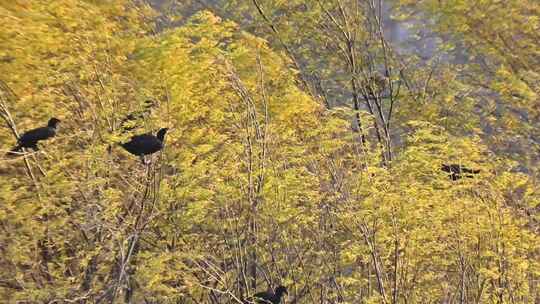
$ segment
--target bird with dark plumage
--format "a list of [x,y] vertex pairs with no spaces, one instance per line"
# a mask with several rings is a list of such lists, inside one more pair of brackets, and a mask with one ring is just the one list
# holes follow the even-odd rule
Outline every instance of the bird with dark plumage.
[[24,148],[30,148],[36,151],[39,150],[37,145],[39,141],[46,140],[56,135],[57,128],[60,121],[59,119],[52,117],[48,122],[47,126],[43,127],[36,128],[28,131],[22,134],[19,138],[17,144],[8,154],[13,155],[20,151]]
[[273,304],[280,304],[282,298],[284,294],[288,294],[287,288],[281,285],[280,285],[273,291],[260,292],[255,294],[250,301],[244,303]]
[[473,178],[475,174],[481,173],[479,169],[471,169],[467,167],[463,166],[459,164],[442,164],[441,166],[441,170],[445,172],[449,173],[450,177],[451,180],[455,181],[461,179],[462,177]]
[[125,150],[132,154],[140,157],[143,164],[146,164],[145,160],[145,156],[155,153],[163,149],[164,145],[164,137],[169,128],[161,128],[155,136],[149,133],[133,136],[128,142],[120,144]]

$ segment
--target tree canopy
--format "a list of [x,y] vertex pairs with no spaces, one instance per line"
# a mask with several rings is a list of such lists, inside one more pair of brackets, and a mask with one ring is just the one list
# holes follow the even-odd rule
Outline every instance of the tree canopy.
[[[434,1],[270,0],[162,1],[31,0],[0,0],[0,196],[0,297],[10,303],[242,303],[258,292],[287,286],[286,303],[530,303],[540,302],[540,199],[539,174],[540,6],[536,1]],[[410,25],[409,34],[436,36],[435,54],[427,58],[389,39],[388,19]],[[119,146],[135,135],[154,132],[168,127],[163,150],[145,164]],[[40,151],[27,150],[16,156],[7,155],[24,131],[45,125],[52,116],[61,120],[55,137],[39,143]],[[454,179],[441,169],[444,164],[474,168],[474,176]],[[126,128],[122,125],[131,113],[144,113]]]

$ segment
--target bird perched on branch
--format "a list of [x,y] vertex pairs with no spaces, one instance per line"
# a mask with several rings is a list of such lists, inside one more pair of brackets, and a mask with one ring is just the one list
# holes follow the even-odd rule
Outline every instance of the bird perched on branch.
[[36,151],[39,150],[37,145],[39,141],[46,140],[56,135],[57,128],[60,121],[59,119],[52,117],[48,122],[47,126],[43,127],[36,128],[28,131],[22,134],[19,138],[17,144],[8,154],[13,155],[18,153],[24,148],[30,148]]
[[275,287],[275,291],[269,291],[256,293],[249,301],[245,302],[246,303],[270,304],[280,304],[282,298],[284,294],[288,294],[287,288],[281,285],[276,288]]
[[473,178],[475,174],[481,173],[479,169],[471,169],[467,167],[463,166],[459,164],[442,164],[441,169],[441,170],[446,172],[450,174],[450,179],[454,181],[461,179],[462,177]]
[[149,133],[133,136],[128,142],[120,144],[125,150],[132,154],[140,157],[143,164],[146,164],[145,160],[145,156],[155,153],[163,149],[164,145],[164,137],[169,128],[161,128],[155,136]]

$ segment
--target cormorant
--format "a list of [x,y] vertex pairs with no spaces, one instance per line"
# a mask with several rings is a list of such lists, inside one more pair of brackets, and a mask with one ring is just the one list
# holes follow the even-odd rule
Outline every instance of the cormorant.
[[275,287],[275,291],[269,291],[256,293],[252,298],[251,301],[245,303],[271,304],[280,304],[282,298],[284,294],[288,294],[287,288],[281,285],[276,288]]
[[120,144],[125,150],[132,154],[140,157],[144,165],[145,163],[145,155],[149,155],[162,150],[164,138],[168,128],[162,128],[157,132],[156,136],[149,133],[133,136],[128,142]]
[[475,173],[476,174],[480,173],[480,169],[471,169],[467,167],[463,166],[459,164],[442,164],[441,169],[443,171],[450,173],[450,179],[454,181],[461,179],[462,177],[473,178]]
[[48,122],[47,126],[43,127],[36,128],[28,131],[22,134],[19,138],[17,144],[8,154],[16,154],[16,152],[20,152],[23,148],[31,148],[36,151],[39,150],[37,145],[39,141],[48,139],[55,136],[56,134],[58,123],[60,123],[59,119],[52,117]]

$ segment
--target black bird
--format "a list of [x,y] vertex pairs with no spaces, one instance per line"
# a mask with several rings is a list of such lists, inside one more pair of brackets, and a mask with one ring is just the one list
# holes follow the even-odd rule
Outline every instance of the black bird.
[[250,302],[245,302],[247,303],[272,304],[277,304],[281,303],[281,300],[284,294],[288,294],[287,288],[281,285],[274,290],[276,291],[269,291],[256,293],[252,298]]
[[48,122],[47,126],[43,127],[36,128],[28,131],[22,134],[19,138],[17,144],[8,154],[14,155],[22,150],[22,148],[30,148],[36,151],[39,150],[37,145],[39,141],[48,139],[55,136],[56,134],[58,123],[60,123],[59,119],[52,117]]
[[159,151],[163,149],[164,143],[164,138],[168,128],[162,128],[157,132],[156,136],[149,133],[133,136],[128,142],[120,144],[125,150],[132,154],[140,157],[144,165],[145,163],[145,155],[152,154]]
[[473,178],[475,174],[481,173],[479,169],[471,169],[467,167],[457,164],[442,164],[441,169],[441,170],[446,172],[450,174],[450,179],[454,181],[461,179],[462,177]]

